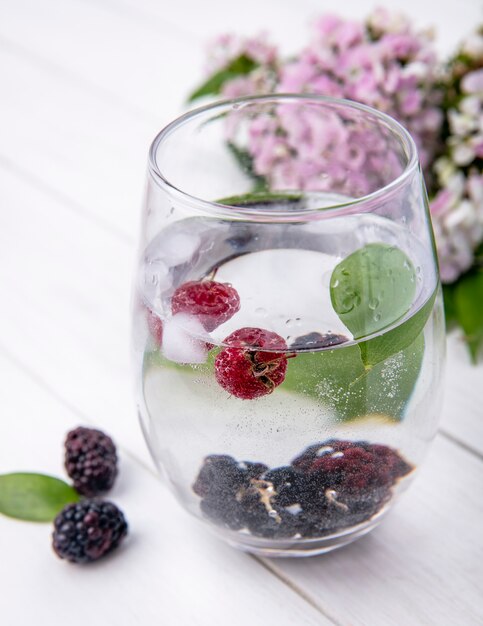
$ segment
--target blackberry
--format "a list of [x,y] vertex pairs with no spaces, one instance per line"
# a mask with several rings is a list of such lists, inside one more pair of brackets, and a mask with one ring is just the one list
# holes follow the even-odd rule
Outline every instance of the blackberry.
[[234,497],[238,489],[246,482],[247,478],[246,472],[238,466],[237,462],[232,457],[225,455],[211,455],[206,457],[192,488],[197,495],[203,498],[217,498]]
[[278,505],[284,507],[299,503],[306,498],[309,488],[308,482],[305,476],[294,468],[290,466],[286,466],[270,470],[264,474],[264,480],[272,483],[276,493],[275,499]]
[[262,477],[265,472],[269,469],[266,465],[262,463],[245,461],[238,465],[245,470],[247,478],[251,479],[252,478],[257,479]]
[[65,445],[65,467],[68,474],[73,481],[75,489],[81,494],[88,497],[96,496],[108,490],[113,486],[117,473],[117,457],[116,448],[111,438],[98,429],[79,427],[67,434]]
[[313,332],[297,337],[290,343],[290,348],[294,350],[305,350],[325,348],[341,344],[347,342],[348,338],[344,335],[331,333],[322,334],[318,332]]
[[54,530],[52,538],[53,548],[58,556],[71,562],[82,563],[95,561],[113,551],[120,543],[127,534],[128,527],[123,514],[115,505],[109,502],[84,499],[80,502],[67,505],[57,516],[54,521]]
[[202,500],[200,504],[200,508],[204,515],[220,525],[225,526],[233,530],[240,530],[243,526],[243,509],[239,502],[233,497],[227,496],[224,498],[209,497]]
[[216,523],[234,530],[247,529],[252,535],[269,538],[311,537],[324,536],[340,529],[365,522],[375,515],[391,497],[394,483],[413,469],[396,451],[388,446],[361,441],[348,441],[331,439],[310,446],[289,465],[272,469],[263,464],[245,461],[239,463],[231,456],[213,455],[206,458],[192,489],[202,498],[200,507],[204,515]]
[[265,537],[289,537],[295,535],[297,531],[295,522],[295,518],[291,513],[276,505],[274,501],[273,490],[273,485],[267,481],[263,480],[252,480],[250,486],[242,492],[240,499],[243,523],[252,534]]

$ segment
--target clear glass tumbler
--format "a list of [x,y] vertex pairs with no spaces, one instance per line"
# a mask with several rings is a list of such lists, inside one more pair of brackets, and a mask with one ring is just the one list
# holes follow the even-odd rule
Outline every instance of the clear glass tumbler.
[[425,190],[414,143],[406,131],[388,116],[353,102],[325,98],[280,95],[221,102],[187,113],[161,131],[151,146],[135,289],[133,339],[138,409],[147,444],[160,472],[182,505],[229,543],[246,551],[271,556],[304,556],[322,553],[346,544],[375,527],[412,480],[437,429],[445,339],[441,291]]

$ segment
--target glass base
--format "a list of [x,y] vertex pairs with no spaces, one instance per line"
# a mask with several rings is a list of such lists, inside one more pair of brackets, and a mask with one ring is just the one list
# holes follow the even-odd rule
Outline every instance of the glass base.
[[231,546],[242,551],[259,556],[271,558],[279,557],[307,557],[320,555],[345,546],[370,532],[377,526],[388,511],[387,507],[365,522],[352,527],[342,529],[338,532],[321,537],[308,539],[296,538],[278,540],[256,537],[248,533],[232,531],[211,527],[213,532]]

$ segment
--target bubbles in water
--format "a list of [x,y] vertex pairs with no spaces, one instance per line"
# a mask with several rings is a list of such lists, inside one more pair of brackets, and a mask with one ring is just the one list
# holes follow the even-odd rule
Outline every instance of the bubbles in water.
[[153,295],[156,290],[159,292],[171,287],[171,279],[169,269],[165,262],[159,259],[150,262],[145,266],[144,279],[144,283],[148,291]]
[[379,322],[381,319],[381,313],[375,313],[375,316],[374,314],[373,318],[375,322]]
[[368,305],[371,310],[375,310],[380,304],[380,300],[377,297],[370,300],[369,301]]

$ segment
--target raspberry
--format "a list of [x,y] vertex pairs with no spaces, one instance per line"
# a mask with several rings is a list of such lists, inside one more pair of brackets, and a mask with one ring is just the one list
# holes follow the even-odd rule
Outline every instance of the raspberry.
[[84,496],[95,496],[110,489],[114,483],[117,473],[117,458],[116,449],[112,439],[100,430],[78,427],[67,434],[65,445],[65,469],[73,481],[75,489]]
[[113,551],[120,543],[127,534],[128,527],[123,514],[115,505],[109,502],[92,500],[83,500],[80,502],[67,505],[57,516],[54,521],[53,548],[59,557],[75,563],[82,563],[95,561]]
[[371,444],[363,441],[353,442],[337,440],[329,440],[322,443],[311,446],[300,456],[293,461],[294,466],[318,480],[321,486],[337,491],[338,493],[355,494],[372,489],[389,489],[397,479],[411,471],[412,467],[395,451],[386,446]]
[[161,319],[150,309],[146,307],[146,315],[148,327],[151,335],[159,347],[162,343],[163,331],[163,324]]
[[[241,399],[254,399],[268,394],[284,381],[287,365],[287,357],[285,353],[267,351],[270,350],[285,350],[287,346],[283,338],[276,333],[258,328],[243,328],[234,332],[225,338],[224,342],[228,347],[222,350],[215,359],[215,376],[218,383],[231,394]],[[261,349],[259,350],[249,349],[254,347]]]
[[231,318],[240,308],[240,300],[237,291],[229,284],[208,280],[203,281],[192,281],[185,283],[176,289],[172,297],[171,306],[173,315],[181,312],[190,314],[197,317],[201,322],[206,331],[210,332]]

